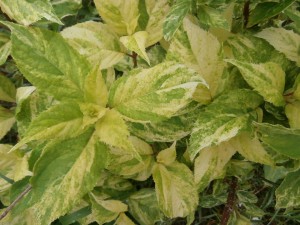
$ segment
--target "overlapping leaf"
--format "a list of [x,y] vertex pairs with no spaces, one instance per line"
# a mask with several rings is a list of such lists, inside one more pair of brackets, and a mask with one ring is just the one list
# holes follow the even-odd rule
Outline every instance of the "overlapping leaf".
[[0,133],[0,141],[3,138],[12,127],[15,122],[15,120],[14,113],[11,111],[1,106],[0,107],[0,128],[1,126]]
[[2,33],[0,33],[0,65],[3,65],[6,61],[9,55],[10,55],[11,49],[11,42],[9,37],[8,34]]
[[[183,109],[193,102],[193,98],[196,93],[200,95],[204,98],[209,99],[210,95],[206,83],[198,74],[182,65],[168,62],[170,63],[162,63],[149,69],[135,70],[117,80],[111,87],[109,95],[109,106],[113,107],[130,120],[148,122],[156,122],[164,120],[176,115],[179,111]],[[202,104],[208,102],[201,102]]]
[[11,81],[11,80],[4,76],[5,75],[0,74],[0,100],[5,101],[11,102],[15,102],[16,100],[16,89],[14,85]]

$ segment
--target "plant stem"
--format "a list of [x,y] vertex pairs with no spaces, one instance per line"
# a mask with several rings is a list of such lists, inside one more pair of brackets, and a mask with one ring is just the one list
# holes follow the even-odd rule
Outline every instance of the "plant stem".
[[137,66],[137,56],[138,56],[136,52],[133,51],[132,54],[133,61],[134,67],[135,69]]
[[243,11],[244,23],[244,28],[246,28],[248,23],[250,12],[250,1],[246,1],[244,5]]
[[220,224],[223,225],[227,225],[228,222],[231,214],[234,209],[234,205],[236,200],[236,191],[238,182],[237,178],[233,177],[231,181],[228,189],[228,193],[227,202],[223,211],[221,222]]
[[30,184],[29,186],[27,186],[25,190],[10,204],[0,216],[0,220],[2,220],[15,206],[28,192],[31,192],[29,191],[33,188],[32,187]]

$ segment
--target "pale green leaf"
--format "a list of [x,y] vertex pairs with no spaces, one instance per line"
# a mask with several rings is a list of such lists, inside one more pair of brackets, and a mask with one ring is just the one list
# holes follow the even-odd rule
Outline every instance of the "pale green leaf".
[[251,87],[264,97],[265,100],[277,106],[281,106],[285,104],[284,97],[283,99],[283,94],[285,83],[285,73],[282,69],[281,66],[275,63],[271,62],[259,64],[255,64],[234,60],[225,60],[228,62],[238,67],[243,77]]
[[300,159],[300,130],[286,128],[280,125],[273,125],[265,123],[257,123],[253,124],[255,125],[257,131],[260,135],[259,137],[262,142],[269,147],[275,151],[282,154],[294,159]]
[[231,145],[230,141],[227,142],[223,142],[216,146],[206,148],[201,150],[198,157],[195,159],[194,168],[194,180],[196,184],[199,191],[203,191],[209,184],[212,180],[223,177],[226,171],[226,166],[232,156],[236,153],[236,149]]
[[58,100],[69,99],[83,100],[83,95],[84,81],[91,69],[91,67],[88,62],[75,51],[61,36],[61,35],[54,32],[38,28],[29,27],[29,28],[10,23],[4,23],[12,29],[12,55],[18,67],[25,77],[35,86],[39,89],[53,96]]
[[120,38],[120,42],[129,50],[135,52],[149,64],[150,64],[150,62],[146,52],[146,44],[148,36],[148,33],[145,31],[139,31],[130,36],[124,36]]
[[247,24],[247,27],[251,27],[258,23],[262,22],[274,16],[275,16],[284,10],[292,4],[296,0],[284,0],[286,1],[274,2],[264,2],[257,5],[251,12],[249,16],[249,20]]
[[179,0],[174,4],[173,4],[164,22],[163,27],[163,31],[164,37],[167,41],[171,40],[174,35],[178,29],[181,25],[184,18],[188,13],[190,9],[192,2],[192,0]]
[[267,28],[255,35],[258,36],[256,37],[262,38],[269,42],[274,48],[280,52],[281,52],[290,60],[296,62],[297,65],[300,66],[300,35],[296,33],[295,33],[291,30],[287,30],[283,28],[274,28],[270,27],[272,28]]
[[284,13],[285,14],[292,20],[293,20],[296,26],[296,27],[300,27],[300,13],[297,7],[297,4],[295,4],[285,10]]
[[12,127],[14,125],[15,121],[14,113],[12,111],[1,106],[0,107],[0,140],[5,136]]
[[172,62],[165,63],[162,63],[149,69],[138,69],[130,72],[116,81],[111,87],[109,95],[109,106],[113,107],[126,117],[128,120],[140,122],[158,122],[169,118],[176,115],[183,109],[193,102],[194,96],[196,94],[201,96],[206,100],[201,104],[206,104],[210,99],[209,91],[205,82],[198,74],[182,65]]
[[25,136],[22,140],[15,145],[12,151],[31,141],[36,140],[46,140],[58,138],[67,138],[76,136],[84,131],[82,124],[83,124],[83,114],[78,104],[74,103],[66,103],[62,104],[56,105],[43,112],[36,117],[32,122],[26,131]]
[[286,105],[285,110],[286,115],[289,121],[289,123],[291,128],[300,129],[300,101],[294,101],[296,102],[289,103]]
[[285,178],[278,188],[277,188],[275,193],[276,197],[276,207],[279,208],[284,208],[299,207],[300,203],[300,170],[298,170],[298,171],[287,174]]
[[193,174],[186,165],[175,161],[171,164],[167,166],[161,164],[157,164],[154,168],[153,174],[153,178],[155,182],[155,188],[159,206],[164,215],[170,218],[181,217],[185,217],[189,215],[194,213],[197,207],[198,203],[198,196],[196,186],[193,180]]
[[170,147],[159,152],[156,158],[157,162],[167,166],[175,162],[176,158],[176,142],[174,142]]
[[51,3],[57,16],[60,18],[64,18],[64,17],[77,14],[78,10],[82,7],[82,0],[51,0]]
[[169,10],[168,1],[166,0],[158,0],[160,1],[154,0],[146,0],[145,2],[146,6],[146,10],[149,18],[148,19],[146,27],[145,26],[145,31],[147,31],[149,35],[147,41],[146,47],[153,45],[159,41],[163,38],[163,24],[165,20],[167,14]]
[[82,125],[82,129],[86,127],[94,124],[105,115],[108,110],[108,109],[98,105],[90,103],[79,103],[80,109],[83,115]]
[[86,57],[92,65],[98,65],[102,69],[106,69],[112,66],[120,61],[124,56],[124,50],[119,41],[119,37],[112,30],[109,26],[100,22],[88,21],[83,23],[79,23],[73,26],[64,29],[61,33],[64,38],[82,55]]
[[30,194],[25,197],[14,210],[16,214],[23,213],[23,207],[31,209],[34,213],[35,220],[32,224],[49,224],[60,216],[65,214],[74,207],[78,200],[94,188],[99,178],[101,172],[107,163],[107,147],[103,144],[97,141],[97,138],[90,129],[83,134],[74,138],[62,141],[55,141],[48,144],[43,151],[41,156],[35,165],[33,173],[35,173],[31,180],[32,189]]
[[138,221],[140,225],[144,225],[155,224],[155,222],[162,220],[162,216],[160,211],[159,209],[158,202],[156,196],[155,190],[153,189],[142,189],[130,196],[128,200],[129,210],[130,214]]
[[120,113],[114,109],[110,109],[112,110],[107,111],[105,115],[96,123],[96,134],[102,142],[103,142],[113,147],[121,148],[133,156],[139,158],[139,155],[136,150],[132,144],[128,139],[129,135],[129,132],[124,120],[123,119]]
[[232,144],[234,149],[238,151],[243,157],[250,161],[267,165],[274,166],[275,164],[271,156],[264,148],[260,142],[257,138],[251,138],[249,134],[245,133],[242,134],[236,137],[231,140],[231,144]]
[[2,45],[1,44],[0,51],[0,65],[3,65],[6,61],[11,52],[11,41],[8,41],[8,42]]
[[135,225],[135,224],[125,213],[121,213],[120,215],[114,224],[115,225]]
[[10,79],[1,74],[0,75],[0,100],[11,102],[15,102],[16,100],[16,90],[15,86],[11,81]]
[[38,21],[43,18],[45,18],[50,21],[60,24],[62,24],[62,23],[59,19],[54,13],[54,11],[49,1],[50,0],[13,0],[15,1],[7,0],[1,0],[0,3],[1,10],[5,13],[12,19],[23,25],[27,26],[33,23]]
[[94,0],[97,9],[101,17],[104,21],[110,28],[120,36],[125,35],[129,35],[133,34],[137,26],[139,15],[138,6],[139,0],[129,0],[125,1],[121,0]]
[[130,135],[129,140],[134,147],[137,152],[141,157],[141,160],[136,159],[131,153],[126,154],[123,149],[115,148],[111,148],[110,153],[110,163],[107,169],[113,173],[121,176],[128,179],[132,179],[140,181],[143,181],[147,179],[151,176],[152,170],[154,164],[154,160],[153,151],[150,145],[140,139]]
[[93,103],[103,107],[105,107],[108,101],[108,91],[100,69],[95,68],[87,75],[84,86],[84,91],[85,101]]
[[223,71],[224,67],[224,63],[221,58],[222,54],[222,49],[221,45],[217,39],[210,33],[202,29],[197,25],[193,23],[191,18],[188,17],[183,20],[183,25],[182,29],[179,29],[170,44],[167,55],[167,60],[171,60],[179,62],[184,64],[198,72],[200,77],[201,75],[209,85],[212,96],[215,96],[218,92],[219,85]]
[[17,89],[16,98],[17,103],[19,103],[23,100],[27,99],[36,89],[36,87],[32,86],[27,86],[25,87],[20,87]]
[[210,28],[221,28],[225,30],[230,30],[230,26],[224,15],[222,15],[222,11],[206,5],[200,5],[198,9],[198,14],[199,22]]
[[255,109],[263,102],[261,97],[253,91],[249,90],[238,89],[224,94],[219,97],[204,110],[206,111],[198,113],[198,118],[191,135],[189,147],[188,149],[191,159],[194,159],[198,152],[205,148],[213,145],[217,145],[222,142],[226,141],[235,136],[241,131],[249,127],[249,122],[255,118],[248,113],[254,112]]
[[120,201],[116,200],[105,200],[98,197],[92,194],[90,194],[90,199],[92,203],[92,212],[93,216],[97,223],[102,224],[110,222],[114,220],[118,217],[121,212],[123,212],[127,211],[127,205],[126,205]]

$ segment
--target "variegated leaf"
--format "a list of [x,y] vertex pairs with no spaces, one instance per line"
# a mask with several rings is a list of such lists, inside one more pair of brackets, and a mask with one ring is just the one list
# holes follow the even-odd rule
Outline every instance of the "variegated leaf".
[[50,21],[60,24],[62,24],[62,23],[59,19],[54,13],[54,11],[49,1],[50,0],[36,0],[32,1],[28,0],[16,0],[12,1],[8,0],[1,0],[0,3],[1,10],[5,13],[12,19],[23,25],[27,26],[33,23],[38,21],[43,18],[45,18]]
[[129,210],[130,214],[138,221],[140,225],[144,225],[155,224],[155,222],[162,220],[163,215],[162,217],[160,210],[159,209],[158,202],[156,197],[156,193],[154,189],[142,189],[130,196],[128,200]]
[[107,163],[108,152],[107,148],[104,144],[97,141],[98,138],[93,134],[93,130],[89,130],[83,134],[74,138],[62,141],[55,141],[48,144],[43,151],[41,156],[35,165],[33,173],[35,173],[31,180],[32,189],[31,193],[24,198],[22,200],[14,210],[15,214],[26,213],[26,209],[33,210],[35,220],[31,223],[40,225],[45,224],[49,224],[60,216],[65,214],[74,207],[78,200],[94,188],[99,178],[101,172]]
[[290,127],[296,129],[300,129],[300,101],[294,101],[296,102],[289,103],[286,105],[285,110],[286,115],[289,121]]
[[15,102],[16,100],[16,90],[15,86],[10,79],[1,74],[0,75],[0,100],[5,101],[11,102]]
[[130,154],[138,159],[140,159],[140,157],[136,150],[132,144],[128,139],[129,135],[129,132],[124,120],[123,119],[120,113],[114,109],[110,109],[112,110],[107,111],[105,115],[96,123],[95,128],[96,126],[96,130],[95,132],[101,141],[113,147],[121,148]]
[[248,133],[244,133],[234,138],[230,140],[230,142],[235,150],[237,151],[244,157],[248,160],[254,162],[272,166],[276,165],[275,164],[275,163],[271,156],[264,148],[260,142],[256,137],[252,139]]
[[198,72],[200,76],[202,76],[208,84],[210,88],[212,96],[215,96],[217,93],[222,74],[223,74],[224,64],[221,58],[222,54],[222,50],[221,45],[217,39],[210,33],[202,29],[197,25],[193,23],[191,18],[188,17],[183,20],[183,27],[180,29],[178,31],[171,42],[167,55],[167,60],[173,60],[184,64]]
[[193,180],[193,174],[185,164],[175,161],[169,165],[157,164],[154,168],[153,174],[153,178],[155,182],[155,188],[159,206],[164,215],[170,218],[181,217],[185,217],[191,214],[193,214],[197,207],[198,203],[198,196],[196,186]]
[[142,58],[149,64],[150,64],[150,62],[146,52],[146,45],[148,37],[148,33],[145,31],[139,31],[130,36],[124,36],[120,38],[120,41],[127,49],[136,53]]
[[173,4],[171,8],[169,13],[168,13],[163,25],[163,30],[164,38],[168,41],[170,41],[178,29],[181,25],[184,18],[186,16],[190,9],[192,2],[192,0],[179,0],[174,4]]
[[163,150],[158,153],[156,158],[157,162],[163,164],[167,166],[175,162],[177,154],[176,153],[176,144],[175,142],[168,148]]
[[225,175],[226,170],[226,166],[232,156],[236,153],[236,149],[231,145],[230,141],[226,141],[228,142],[223,142],[216,146],[205,148],[200,151],[199,156],[195,159],[194,168],[194,180],[197,186],[199,192],[203,191],[208,185],[211,181],[215,179],[220,178]]
[[92,212],[93,216],[98,224],[104,224],[110,222],[114,220],[118,217],[120,213],[128,211],[127,210],[127,205],[117,200],[105,200],[98,197],[91,193],[90,195],[90,199],[92,203]]
[[259,64],[255,64],[234,60],[225,60],[228,62],[238,67],[243,77],[251,87],[263,96],[265,100],[277,106],[281,106],[285,104],[284,97],[283,99],[283,94],[285,83],[285,73],[282,69],[281,66],[275,63],[271,62]]
[[141,156],[141,160],[138,160],[131,155],[133,154],[126,154],[123,149],[115,148],[111,148],[110,153],[110,162],[107,168],[111,172],[121,176],[128,179],[132,179],[140,181],[143,181],[147,179],[151,176],[154,163],[153,151],[150,145],[138,138],[132,136],[128,138],[140,156]]
[[280,52],[281,52],[290,60],[296,62],[297,65],[300,66],[300,35],[290,30],[287,30],[283,28],[267,28],[257,34],[256,35],[256,36],[264,39],[270,43],[274,48]]
[[158,0],[160,1],[154,0],[145,0],[146,10],[149,18],[145,27],[145,31],[147,31],[149,35],[147,40],[146,47],[153,45],[159,41],[163,38],[163,24],[165,20],[167,14],[169,10],[168,0]]
[[121,213],[120,215],[114,224],[115,225],[135,225],[135,224],[125,213]]
[[60,18],[64,18],[64,17],[76,14],[78,11],[82,6],[82,0],[51,0],[51,3],[57,16]]
[[113,107],[126,117],[128,120],[140,122],[158,122],[169,118],[178,114],[183,109],[193,102],[195,95],[200,96],[205,100],[201,104],[209,103],[210,99],[209,91],[205,82],[198,74],[182,65],[171,62],[166,63],[162,63],[149,69],[139,70],[141,69],[134,70],[117,80],[111,87],[109,95],[109,106]]
[[27,143],[34,140],[46,140],[58,138],[68,138],[76,136],[84,131],[82,124],[83,124],[83,113],[80,108],[78,104],[74,103],[64,103],[52,107],[38,115],[32,122],[26,131],[25,136],[21,141],[16,144],[12,150],[12,151],[17,149]]
[[92,65],[99,65],[101,69],[106,69],[112,66],[120,61],[124,56],[124,50],[119,42],[119,38],[115,32],[110,29],[108,25],[99,22],[87,21],[89,22],[80,23],[65,29],[61,32],[62,36],[82,55],[86,57]]
[[202,112],[198,114],[198,118],[191,135],[189,147],[188,149],[191,159],[194,159],[198,152],[204,148],[219,144],[230,139],[249,126],[249,122],[254,119],[249,113],[253,112],[263,101],[261,97],[253,91],[244,89],[238,89],[224,94],[219,97]]
[[103,19],[105,23],[109,25],[110,28],[120,36],[127,35],[132,35],[134,32],[137,26],[139,15],[138,6],[139,0],[129,0],[125,1],[121,0],[94,0],[97,9],[100,15]]
[[3,65],[6,61],[11,52],[11,42],[8,34],[4,33],[1,32],[0,35],[0,65]]
[[14,113],[12,111],[1,106],[0,107],[0,140],[5,136],[12,127],[14,125],[15,121]]
[[85,78],[91,70],[90,64],[76,51],[57,33],[39,28],[29,28],[10,23],[5,23],[12,31],[12,55],[18,67],[25,77],[35,86],[39,89],[53,96],[59,100],[71,99],[82,100],[84,96],[83,91]]
[[277,188],[275,193],[276,197],[276,207],[279,208],[286,208],[299,207],[300,203],[300,170],[298,170],[298,171],[287,174],[283,181],[278,188]]
[[209,6],[204,5],[200,5],[198,9],[198,16],[200,23],[210,28],[221,28],[225,30],[230,30],[230,26],[224,15],[222,15],[222,11],[219,10]]

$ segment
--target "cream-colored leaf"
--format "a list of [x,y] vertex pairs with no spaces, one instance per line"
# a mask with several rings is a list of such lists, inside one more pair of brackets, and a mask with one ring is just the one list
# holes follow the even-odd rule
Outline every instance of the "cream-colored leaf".
[[165,165],[169,165],[175,161],[176,159],[176,142],[174,142],[170,147],[159,152],[156,158],[158,163],[164,164]]
[[121,213],[120,215],[114,224],[115,225],[135,225],[135,223],[128,217],[127,216],[125,213]]
[[139,1],[137,0],[125,0],[127,1],[121,0],[94,0],[97,9],[101,17],[104,21],[114,31],[120,36],[125,35],[129,35],[133,34],[137,26],[139,15],[138,7]]

